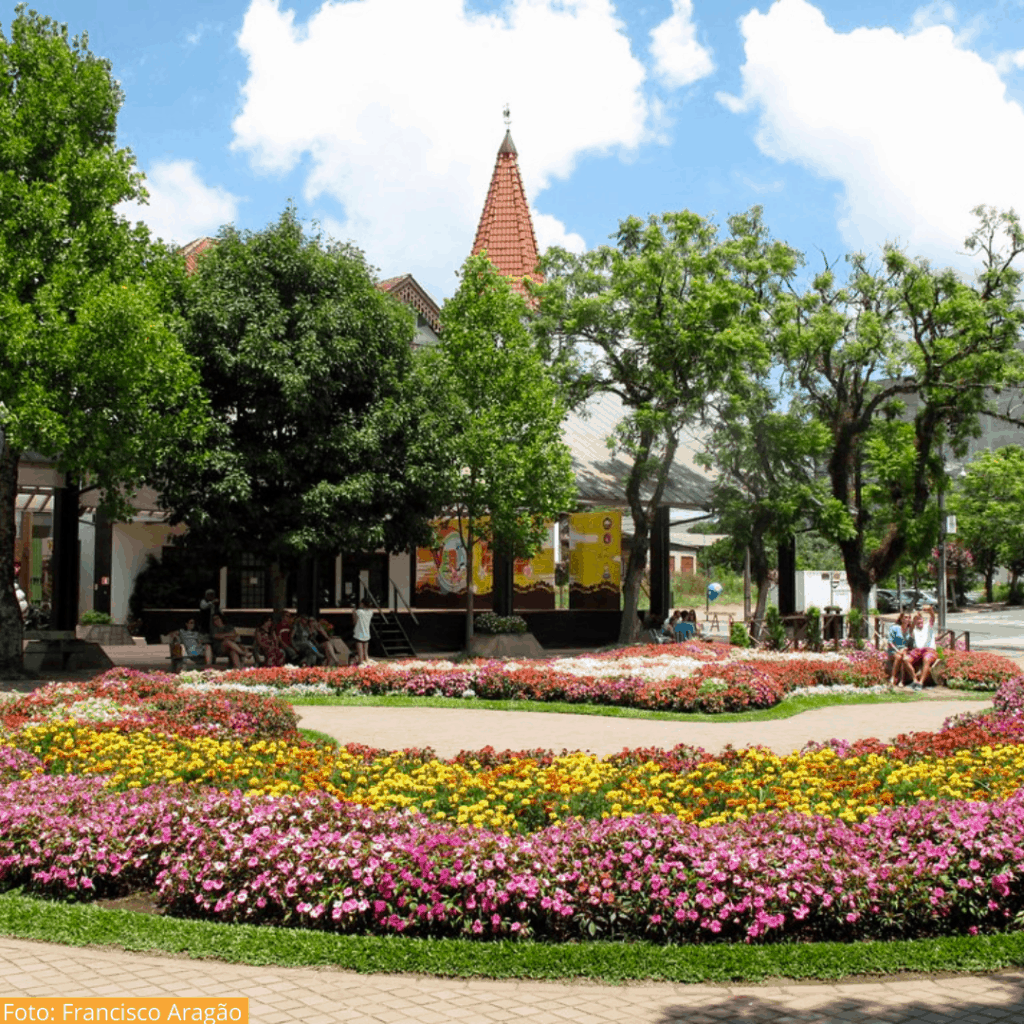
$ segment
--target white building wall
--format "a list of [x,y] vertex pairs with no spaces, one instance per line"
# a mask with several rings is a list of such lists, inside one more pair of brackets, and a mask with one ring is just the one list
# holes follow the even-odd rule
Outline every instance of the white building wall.
[[411,556],[407,550],[389,556],[389,571],[390,581],[388,589],[388,603],[392,601],[393,588],[397,590],[399,595],[398,610],[402,610],[407,605],[412,606]]
[[111,601],[111,618],[116,623],[126,623],[129,611],[129,601],[134,585],[135,578],[145,565],[147,556],[152,553],[159,559],[164,546],[170,543],[170,538],[186,531],[182,526],[169,526],[163,523],[134,523],[114,523],[112,534]]
[[812,606],[822,609],[828,606],[838,606],[844,613],[850,611],[852,594],[845,572],[811,571],[797,571],[796,576],[796,609],[801,612]]

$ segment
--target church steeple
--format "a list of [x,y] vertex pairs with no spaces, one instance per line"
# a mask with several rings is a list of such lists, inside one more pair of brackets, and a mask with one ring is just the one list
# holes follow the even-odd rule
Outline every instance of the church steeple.
[[517,151],[509,129],[509,114],[507,106],[504,111],[506,122],[506,132],[498,152],[489,190],[482,212],[472,250],[474,255],[484,252],[501,274],[509,278],[516,289],[525,295],[526,289],[522,282],[527,277],[539,282],[544,278],[537,272],[538,250],[530,213],[518,166]]

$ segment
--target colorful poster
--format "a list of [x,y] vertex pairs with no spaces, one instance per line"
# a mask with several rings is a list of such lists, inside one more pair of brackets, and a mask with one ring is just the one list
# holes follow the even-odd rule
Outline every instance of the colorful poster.
[[554,532],[557,524],[549,524],[547,535],[542,548],[531,559],[515,559],[513,566],[514,603],[516,608],[533,609],[555,609],[555,563]]
[[[467,568],[467,552],[455,519],[436,520],[434,525],[439,544],[434,548],[416,548],[415,604],[420,607],[462,607],[465,603]],[[492,556],[489,546],[486,541],[475,541],[474,545],[473,574],[473,587],[475,598],[482,598],[481,607],[489,607],[493,587]]]
[[618,610],[620,606],[621,560],[621,511],[575,513],[569,514],[569,567],[570,587],[569,602],[570,608],[581,608]]

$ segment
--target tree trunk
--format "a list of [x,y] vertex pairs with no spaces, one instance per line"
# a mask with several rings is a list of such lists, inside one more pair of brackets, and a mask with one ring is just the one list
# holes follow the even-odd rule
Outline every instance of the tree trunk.
[[0,678],[23,678],[23,623],[15,591],[16,496],[20,453],[7,446],[5,433],[0,427]]
[[994,566],[987,569],[985,573],[985,583],[986,603],[993,603],[993,581],[995,568]]
[[630,550],[623,587],[623,606],[620,627],[619,642],[625,644],[634,642],[639,635],[640,625],[637,615],[638,602],[641,582],[647,562],[647,553],[649,545],[649,535],[645,522],[642,531],[634,515],[634,530],[633,543]]

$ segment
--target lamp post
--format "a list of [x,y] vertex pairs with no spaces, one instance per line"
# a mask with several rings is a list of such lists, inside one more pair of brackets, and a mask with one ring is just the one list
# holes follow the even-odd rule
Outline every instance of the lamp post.
[[947,595],[946,527],[944,494],[945,490],[945,464],[943,460],[942,473],[939,483],[938,497],[939,533],[939,542],[940,546],[938,576],[938,629],[940,633],[946,629]]

